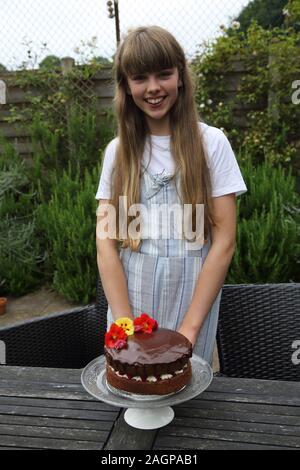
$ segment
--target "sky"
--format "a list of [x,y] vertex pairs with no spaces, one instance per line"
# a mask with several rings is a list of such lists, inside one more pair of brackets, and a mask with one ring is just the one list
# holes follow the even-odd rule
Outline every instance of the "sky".
[[[37,67],[39,62],[47,55],[52,54],[62,57],[71,56],[79,63],[83,61],[82,57],[100,56],[111,57],[116,48],[115,20],[108,18],[107,0],[0,0],[0,63],[10,70],[19,69],[23,63],[27,63],[27,68]],[[169,30],[181,44],[187,56],[192,57],[198,49],[198,45],[204,41],[211,40],[221,33],[219,28],[221,24],[228,26],[238,15],[242,8],[249,3],[249,0],[119,0],[120,22],[121,34],[129,28],[145,25],[157,24]],[[31,58],[27,58],[29,49],[31,53]]]

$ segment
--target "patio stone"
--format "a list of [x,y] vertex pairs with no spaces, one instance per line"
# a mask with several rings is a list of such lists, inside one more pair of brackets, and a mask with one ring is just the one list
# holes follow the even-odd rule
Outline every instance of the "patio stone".
[[41,289],[18,298],[8,297],[8,302],[5,315],[0,316],[0,326],[7,326],[33,318],[42,316],[46,314],[57,313],[61,311],[66,310],[80,306],[79,304],[73,303],[67,300],[62,296],[55,292],[43,286]]

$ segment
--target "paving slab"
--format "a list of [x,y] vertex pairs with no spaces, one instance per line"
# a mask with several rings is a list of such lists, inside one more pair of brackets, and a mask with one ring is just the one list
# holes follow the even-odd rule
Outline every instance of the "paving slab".
[[80,306],[80,304],[74,303],[69,301],[56,292],[46,287],[43,287],[38,290],[18,298],[8,297],[8,302],[5,314],[0,316],[0,327],[10,325],[47,314],[56,313]]

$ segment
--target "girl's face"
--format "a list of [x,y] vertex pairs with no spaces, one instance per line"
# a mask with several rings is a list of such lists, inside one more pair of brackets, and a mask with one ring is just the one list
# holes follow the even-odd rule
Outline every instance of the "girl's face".
[[165,135],[170,133],[169,122],[169,112],[176,101],[178,96],[178,88],[182,86],[177,67],[173,68],[165,69],[155,73],[148,73],[133,75],[128,78],[128,88],[127,92],[132,95],[132,98],[135,103],[145,114],[152,134]]

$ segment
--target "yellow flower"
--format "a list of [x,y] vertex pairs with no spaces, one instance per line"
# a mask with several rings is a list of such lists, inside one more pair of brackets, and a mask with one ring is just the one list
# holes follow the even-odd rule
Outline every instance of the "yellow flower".
[[122,317],[115,321],[115,323],[125,331],[128,336],[134,334],[134,326],[133,322],[130,318],[124,317]]

